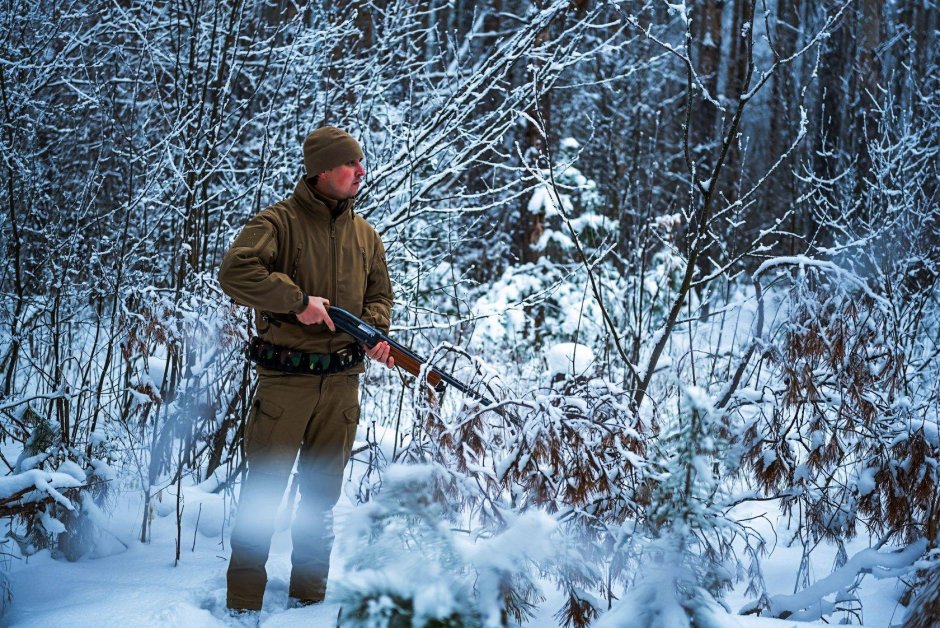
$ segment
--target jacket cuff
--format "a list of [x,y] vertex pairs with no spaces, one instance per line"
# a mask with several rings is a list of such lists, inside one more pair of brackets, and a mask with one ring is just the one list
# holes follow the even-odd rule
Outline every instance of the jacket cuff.
[[305,310],[307,305],[309,302],[309,297],[305,293],[298,289],[300,297],[299,301],[294,301],[295,305],[290,308],[289,313],[294,314],[299,314]]

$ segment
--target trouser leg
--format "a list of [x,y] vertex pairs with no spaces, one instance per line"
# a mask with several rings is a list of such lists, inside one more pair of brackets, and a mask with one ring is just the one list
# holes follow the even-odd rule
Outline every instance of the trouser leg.
[[285,474],[268,474],[250,470],[241,487],[236,523],[231,536],[231,555],[227,572],[227,605],[231,608],[257,610],[261,608],[267,577],[265,566],[274,529],[274,520],[289,472],[289,468]]
[[358,375],[337,374],[323,378],[321,400],[305,432],[298,465],[301,500],[292,526],[293,551],[290,596],[298,599],[315,601],[324,599],[333,539],[332,510],[340,496],[344,468],[350,456],[359,417]]
[[319,386],[313,386],[312,378],[268,376],[261,375],[245,435],[245,453],[248,471],[241,488],[235,526],[231,536],[231,557],[227,574],[228,593],[226,602],[230,608],[257,610],[261,608],[267,577],[265,568],[274,529],[274,520],[303,435],[319,396]]

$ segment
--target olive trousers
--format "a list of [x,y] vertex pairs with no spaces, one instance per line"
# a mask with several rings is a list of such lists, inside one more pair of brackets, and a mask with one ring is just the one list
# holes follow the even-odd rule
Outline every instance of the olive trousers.
[[323,376],[285,374],[259,369],[259,382],[244,436],[247,475],[242,483],[234,528],[231,537],[231,556],[227,573],[227,606],[234,609],[260,610],[267,579],[266,567],[276,515],[299,451],[298,480],[300,500],[291,528],[293,545],[289,596],[306,601],[318,601],[324,599],[333,538],[332,509],[340,497],[343,470],[350,456],[359,418],[358,375],[342,373]]

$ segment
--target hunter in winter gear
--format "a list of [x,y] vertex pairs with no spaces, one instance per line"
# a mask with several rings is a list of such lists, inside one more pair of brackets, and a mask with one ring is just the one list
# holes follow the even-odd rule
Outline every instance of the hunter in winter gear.
[[315,295],[352,312],[370,324],[388,332],[392,297],[383,244],[374,229],[360,216],[353,211],[353,200],[336,201],[317,193],[304,178],[297,183],[291,196],[259,213],[248,222],[225,255],[219,276],[223,289],[238,302],[254,309],[259,337],[273,344],[313,352],[329,353],[353,342],[351,336],[334,334],[326,324],[297,325],[293,315],[300,313],[308,306],[310,296]]
[[258,363],[259,382],[243,437],[248,471],[241,489],[237,516],[231,539],[227,603],[231,609],[260,610],[267,577],[265,568],[278,507],[299,451],[296,482],[301,498],[292,527],[293,550],[289,595],[300,603],[314,603],[324,599],[332,544],[331,512],[340,495],[342,472],[349,459],[359,417],[359,374],[363,372],[362,353],[391,367],[387,342],[364,352],[351,336],[336,332],[325,308],[336,304],[387,333],[393,298],[382,241],[376,232],[353,208],[353,199],[365,174],[360,146],[350,135],[330,126],[312,132],[303,143],[306,176],[298,181],[291,196],[260,212],[249,221],[225,255],[218,277],[223,288],[235,300],[254,309],[258,338],[253,341],[248,354]]

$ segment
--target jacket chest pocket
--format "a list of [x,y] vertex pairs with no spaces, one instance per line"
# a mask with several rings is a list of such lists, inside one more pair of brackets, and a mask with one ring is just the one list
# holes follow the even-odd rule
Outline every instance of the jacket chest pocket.
[[353,242],[345,248],[340,259],[338,268],[339,278],[337,289],[337,296],[341,306],[346,307],[355,312],[361,308],[367,285],[368,265],[371,261],[368,256],[366,250],[357,243]]

